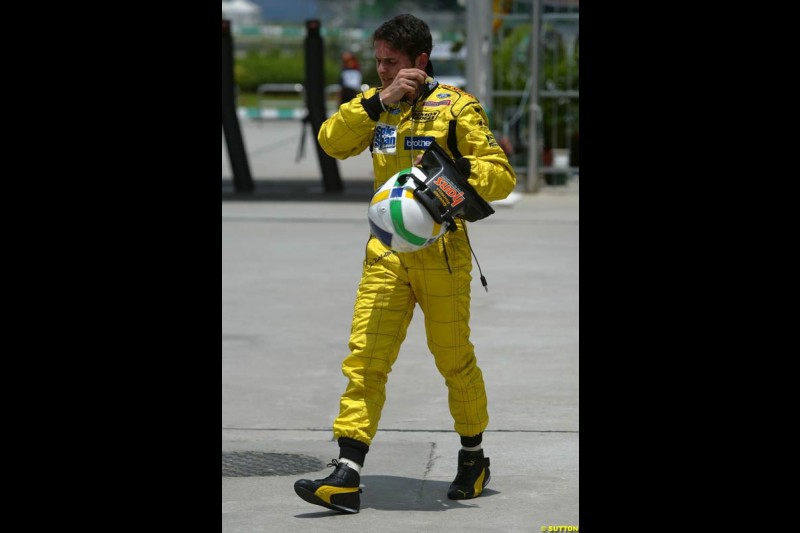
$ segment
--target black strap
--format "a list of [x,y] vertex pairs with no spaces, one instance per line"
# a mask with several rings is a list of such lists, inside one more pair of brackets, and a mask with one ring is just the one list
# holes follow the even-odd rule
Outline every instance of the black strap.
[[458,149],[457,145],[456,130],[456,120],[454,119],[449,122],[448,142],[447,140],[448,147],[454,159],[458,159],[462,157],[462,155]]

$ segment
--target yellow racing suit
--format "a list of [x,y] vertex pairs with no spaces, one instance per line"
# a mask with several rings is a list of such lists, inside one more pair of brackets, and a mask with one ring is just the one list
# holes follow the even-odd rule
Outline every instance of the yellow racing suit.
[[[385,399],[385,384],[418,303],[423,313],[428,346],[448,389],[448,401],[456,433],[468,437],[484,432],[489,420],[484,382],[470,338],[471,251],[465,233],[466,222],[457,217],[458,230],[447,232],[434,244],[415,252],[394,253],[373,236],[368,239],[361,280],[357,291],[349,343],[350,355],[342,362],[342,372],[349,380],[340,402],[340,412],[333,425],[335,438],[345,437],[370,445],[377,429]],[[371,88],[344,105],[322,124],[317,138],[321,146],[331,157],[342,159],[359,154],[369,147],[372,154],[376,190],[394,174],[413,165],[413,161],[434,140],[455,158],[463,157],[469,161],[470,174],[468,181],[486,202],[503,199],[515,188],[516,176],[505,154],[495,140],[481,105],[475,97],[455,87],[433,83],[413,104],[404,101],[380,109],[376,94],[381,89]]]

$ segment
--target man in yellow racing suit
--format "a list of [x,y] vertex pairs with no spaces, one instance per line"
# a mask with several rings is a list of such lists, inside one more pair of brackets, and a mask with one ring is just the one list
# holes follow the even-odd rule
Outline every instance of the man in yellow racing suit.
[[[452,500],[478,497],[489,480],[489,459],[484,457],[481,442],[489,420],[484,382],[470,339],[470,296],[472,261],[465,221],[457,217],[457,231],[448,231],[433,244],[415,252],[395,253],[373,236],[368,239],[362,276],[356,296],[348,354],[341,368],[349,382],[341,398],[339,414],[332,426],[341,451],[334,473],[324,480],[298,480],[294,489],[306,501],[350,514],[359,511],[358,478],[377,428],[385,398],[385,384],[418,303],[423,313],[428,346],[448,388],[449,408],[463,448],[459,452],[458,474],[447,494]],[[328,155],[341,160],[371,149],[376,190],[395,173],[414,165],[433,140],[448,151],[479,195],[486,201],[502,200],[516,187],[515,173],[490,130],[486,114],[477,98],[455,87],[439,84],[428,75],[432,70],[428,57],[432,46],[428,25],[411,15],[400,15],[382,24],[372,36],[381,88],[370,88],[345,104],[321,126],[317,140]]]

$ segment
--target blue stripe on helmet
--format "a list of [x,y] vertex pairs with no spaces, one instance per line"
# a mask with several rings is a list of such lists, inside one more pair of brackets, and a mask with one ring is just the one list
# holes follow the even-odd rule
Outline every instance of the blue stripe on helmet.
[[384,230],[378,226],[370,219],[368,220],[372,234],[380,240],[387,247],[391,248],[392,234]]

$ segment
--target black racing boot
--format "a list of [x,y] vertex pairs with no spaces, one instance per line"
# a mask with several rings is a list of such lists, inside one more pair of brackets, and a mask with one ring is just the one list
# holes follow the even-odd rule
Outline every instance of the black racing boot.
[[358,513],[360,509],[360,474],[345,464],[334,459],[327,466],[334,466],[335,470],[326,478],[318,480],[301,479],[295,482],[294,487],[296,493],[305,501],[344,513]]
[[472,452],[461,449],[458,455],[458,471],[455,479],[450,486],[447,495],[449,499],[457,500],[474,498],[479,496],[490,481],[489,458],[484,457],[483,450]]

